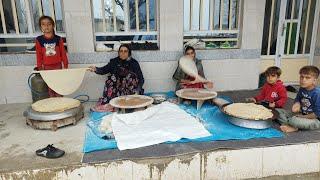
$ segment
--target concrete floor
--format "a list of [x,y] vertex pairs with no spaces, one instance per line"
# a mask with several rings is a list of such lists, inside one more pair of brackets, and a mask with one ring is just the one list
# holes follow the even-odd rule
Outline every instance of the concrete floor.
[[299,174],[295,175],[281,176],[274,176],[263,178],[260,179],[263,180],[319,180],[320,178],[320,174],[318,173],[312,173],[308,174]]
[[[67,165],[78,164],[81,162],[83,141],[85,133],[86,125],[84,119],[80,120],[75,126],[71,125],[57,130],[56,132],[49,130],[36,130],[25,124],[25,117],[23,117],[23,112],[30,104],[9,104],[7,105],[0,105],[0,159],[0,172],[23,169],[45,168],[61,166]],[[48,144],[52,144],[56,147],[63,149],[66,153],[63,158],[55,159],[47,159],[42,157],[36,156],[35,151],[40,148],[47,146]],[[88,108],[91,104],[85,103],[85,116],[88,116]]]
[[[89,109],[93,104],[89,103],[85,103],[85,118],[77,123],[74,127],[73,125],[58,129],[56,132],[49,130],[36,130],[26,125],[25,120],[22,113],[30,104],[18,104],[0,105],[0,174],[3,173],[22,170],[41,169],[72,167],[72,165],[79,166],[80,170],[83,165],[81,165],[82,151],[83,142],[86,128],[85,119],[88,115]],[[44,147],[48,144],[53,144],[57,147],[63,149],[66,153],[63,158],[55,159],[48,159],[36,156],[35,151],[40,148]],[[306,180],[320,179],[319,173],[315,173],[313,174],[294,175],[286,176],[275,176],[263,178],[267,180],[286,179],[308,179]],[[109,168],[110,172],[106,175],[115,174],[117,178],[119,174],[115,172],[126,170],[126,161],[124,161],[115,166],[116,162],[109,162],[114,165],[100,165],[104,168],[102,172],[108,172],[105,168]],[[225,92],[227,93],[220,93],[227,96],[234,96],[234,101],[242,101],[248,93]],[[86,174],[75,169],[75,171],[69,174],[77,176]],[[86,168],[82,168],[82,170],[86,171],[90,170],[90,166]],[[134,170],[137,165],[132,162]],[[252,154],[251,150],[243,150],[251,153],[250,158]],[[214,165],[211,170],[215,171],[216,169]],[[215,161],[208,160],[209,163],[217,161],[216,158]],[[190,171],[191,165],[186,169]],[[100,174],[94,171],[93,171],[93,174]],[[238,154],[242,157],[242,153]],[[222,153],[218,151],[217,154]],[[235,150],[234,153],[238,153]],[[185,164],[184,160],[182,163]]]
[[[42,168],[59,167],[68,165],[79,164],[81,161],[82,155],[82,149],[86,127],[85,119],[88,115],[89,109],[95,103],[84,103],[85,111],[85,117],[74,126],[72,125],[66,127],[60,128],[56,131],[46,130],[36,130],[25,124],[25,117],[23,117],[23,111],[31,104],[25,103],[21,104],[12,104],[0,105],[0,172],[4,172],[21,170]],[[63,158],[55,159],[47,159],[36,155],[35,151],[48,145],[49,144],[54,144],[54,146],[64,150],[66,153]],[[230,97],[236,102],[243,101],[247,97],[252,96],[258,93],[258,90],[250,90],[248,91],[237,91],[221,92],[218,94]]]

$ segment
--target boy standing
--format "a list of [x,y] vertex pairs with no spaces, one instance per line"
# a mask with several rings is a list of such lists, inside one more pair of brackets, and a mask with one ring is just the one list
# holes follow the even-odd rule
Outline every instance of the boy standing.
[[300,78],[300,88],[295,100],[295,102],[292,107],[292,113],[300,113],[294,116],[282,110],[278,110],[280,114],[279,121],[285,124],[280,127],[283,132],[293,132],[299,129],[303,129],[307,130],[320,128],[320,123],[319,119],[320,115],[320,88],[316,86],[317,80],[319,76],[319,69],[314,66],[304,66],[299,70]]
[[287,100],[287,92],[285,86],[284,86],[282,81],[280,80],[281,70],[279,67],[273,66],[266,69],[265,74],[267,82],[263,85],[262,89],[259,94],[259,95],[253,98],[250,98],[247,100],[262,104],[270,108],[282,108],[285,104]]

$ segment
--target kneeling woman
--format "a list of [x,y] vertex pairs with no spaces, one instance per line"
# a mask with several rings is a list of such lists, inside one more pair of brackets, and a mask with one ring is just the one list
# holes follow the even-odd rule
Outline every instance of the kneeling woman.
[[118,51],[118,57],[111,59],[109,63],[102,67],[89,66],[89,70],[97,74],[104,75],[110,73],[107,77],[103,93],[103,98],[100,98],[100,104],[103,105],[108,103],[113,98],[124,95],[143,94],[143,90],[142,88],[144,81],[143,75],[138,62],[131,57],[131,50],[128,45],[121,45]]
[[[195,77],[192,77],[188,75],[181,69],[179,65],[178,65],[173,76],[173,79],[177,81],[176,87],[176,91],[180,89],[189,88],[204,88],[206,85],[206,88],[213,88],[213,82],[197,82],[195,79]],[[187,46],[185,50],[184,55],[189,56],[191,60],[192,60],[195,62],[198,72],[198,73],[201,77],[205,78],[205,77],[201,60],[197,59],[196,56],[195,50],[193,47],[189,46]]]

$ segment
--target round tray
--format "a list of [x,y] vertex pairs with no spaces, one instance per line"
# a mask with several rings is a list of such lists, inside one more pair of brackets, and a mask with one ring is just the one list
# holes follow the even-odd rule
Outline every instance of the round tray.
[[[176,90],[176,95],[181,98],[193,100],[206,100],[215,98],[217,96],[217,92],[204,89],[198,88],[187,88],[185,89],[181,89],[177,91]],[[200,93],[198,94],[205,93],[211,94],[205,97],[197,97],[185,96],[187,95],[183,94],[187,92],[194,93]]]
[[228,115],[229,117],[228,119],[230,123],[234,124],[234,125],[246,128],[255,129],[264,129],[268,128],[272,126],[272,121],[270,120],[249,120],[238,118]]
[[[154,100],[152,97],[141,95],[127,95],[125,96],[121,96],[111,99],[109,103],[110,103],[110,105],[116,108],[127,109],[141,108],[144,107],[148,106],[152,104]],[[124,99],[136,98],[137,97],[145,99],[148,99],[148,101],[138,105],[120,105],[116,102],[119,100]]]
[[229,117],[228,118],[229,122],[237,126],[244,127],[244,128],[259,129],[264,129],[268,128],[272,126],[272,121],[276,119],[278,116],[278,112],[272,109],[273,117],[265,120],[254,120],[239,118],[231,115],[225,112],[224,108],[228,105],[232,104],[230,103],[229,103],[221,106],[220,107],[221,112],[222,112]]
[[74,116],[81,111],[82,111],[83,108],[82,105],[78,106],[78,107],[63,111],[64,112],[54,112],[46,113],[34,111],[30,105],[23,113],[23,117],[24,116],[29,119],[43,121],[50,121],[55,120],[62,119]]

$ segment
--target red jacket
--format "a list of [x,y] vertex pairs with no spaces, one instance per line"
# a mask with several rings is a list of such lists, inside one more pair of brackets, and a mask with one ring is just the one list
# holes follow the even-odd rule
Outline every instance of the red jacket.
[[287,100],[287,93],[286,89],[281,80],[279,80],[273,85],[266,83],[264,84],[260,93],[258,96],[254,97],[257,101],[258,102],[264,101],[271,102],[275,102],[276,107],[283,107],[285,104]]
[[68,68],[68,61],[62,38],[60,36],[54,35],[55,36],[49,39],[45,37],[42,35],[43,36],[38,36],[36,39],[36,48],[37,66],[39,70],[43,70],[45,66],[51,66],[49,65],[56,66],[62,63],[64,68]]

